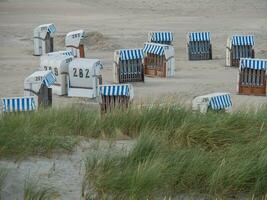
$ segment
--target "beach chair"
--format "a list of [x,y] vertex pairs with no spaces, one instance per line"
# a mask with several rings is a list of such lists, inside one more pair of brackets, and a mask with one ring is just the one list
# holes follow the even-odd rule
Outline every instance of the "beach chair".
[[254,43],[254,36],[252,35],[235,35],[233,36],[228,38],[227,42],[226,53],[226,66],[228,67],[232,66],[239,67],[239,64],[240,58],[255,58]]
[[211,60],[212,58],[212,52],[211,37],[211,33],[209,32],[189,32],[187,35],[187,40],[188,56],[189,60]]
[[111,111],[115,108],[122,109],[127,109],[132,101],[134,96],[134,92],[133,87],[131,84],[112,84],[110,85],[101,85],[100,88],[100,108],[102,113],[110,112]]
[[195,97],[192,102],[192,110],[196,111],[200,111],[202,113],[207,113],[209,110],[214,111],[227,111],[227,112],[231,111],[232,106],[232,102],[231,97],[229,93],[213,93],[205,95]]
[[37,98],[34,96],[25,96],[21,97],[8,97],[0,98],[0,113],[5,113],[18,112],[33,111],[37,110],[38,106],[37,102]]
[[174,50],[173,46],[154,43],[146,43],[145,42],[143,52],[144,50],[144,71],[145,75],[155,77],[173,77],[174,75],[175,69],[175,65]]
[[53,93],[53,94],[62,95],[67,95],[67,80],[69,68],[69,64],[73,59],[74,58],[72,54],[68,54],[68,52],[65,52],[61,53],[54,53],[56,54],[42,56],[40,60],[40,69],[45,71],[49,70],[54,74],[56,78],[56,82],[51,86]]
[[69,63],[69,73],[67,82],[68,92],[68,96],[71,97],[80,97],[95,98],[99,96],[99,85],[102,84],[102,79],[101,70],[103,69],[103,65],[99,59],[93,59],[77,58],[75,59]]
[[156,43],[168,45],[173,45],[173,43],[174,37],[172,32],[155,31],[152,31],[148,33],[148,43]]
[[84,47],[83,40],[85,36],[85,31],[83,30],[76,30],[78,31],[73,31],[68,33],[65,38],[65,45],[67,49],[71,51],[74,57],[80,58],[84,58],[85,56],[85,51]]
[[24,95],[27,96],[33,96],[37,98],[37,104],[39,108],[39,106],[48,107],[52,106],[52,90],[51,86],[56,82],[56,78],[54,74],[52,72],[48,70],[49,71],[37,71],[33,73],[25,79],[24,84]]
[[142,49],[119,49],[121,50],[116,50],[114,53],[114,61],[113,68],[114,82],[117,83],[138,82],[144,82],[144,72],[143,59],[144,55]]
[[43,55],[50,52],[53,52],[54,47],[53,38],[56,31],[55,25],[51,23],[49,24],[44,24],[39,26],[34,29],[34,34],[33,38],[34,46],[34,51],[33,55],[38,56]]
[[241,57],[239,66],[238,83],[238,94],[253,95],[267,96],[266,95],[266,76],[267,60],[262,59],[242,58]]

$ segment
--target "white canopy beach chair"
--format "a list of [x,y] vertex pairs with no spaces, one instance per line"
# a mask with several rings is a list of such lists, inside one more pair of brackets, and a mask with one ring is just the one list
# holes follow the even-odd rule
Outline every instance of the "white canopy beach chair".
[[85,31],[83,30],[76,30],[78,31],[73,31],[68,33],[65,38],[65,45],[68,51],[69,49],[75,57],[80,58],[84,58],[85,56],[85,52],[84,47],[83,40],[85,36]]
[[55,25],[51,23],[49,24],[44,24],[39,26],[34,29],[34,55],[39,56],[53,51],[54,47],[53,40],[54,35],[56,31]]
[[41,70],[49,70],[54,74],[56,78],[56,82],[51,86],[53,94],[62,95],[66,95],[67,93],[67,80],[69,69],[69,64],[73,59],[73,58],[72,54],[68,55],[58,54],[57,56],[56,54],[53,56],[42,56],[41,59],[40,66]]
[[36,71],[25,79],[24,84],[24,95],[27,96],[36,96],[38,100],[38,101],[37,105],[40,106],[40,105],[47,106],[51,106],[52,104],[52,89],[49,87],[52,85],[56,82],[56,78],[52,72],[50,71]]
[[99,86],[102,82],[101,70],[103,69],[103,65],[99,59],[92,59],[78,58],[69,63],[69,74],[67,84],[68,82],[68,96],[73,97],[80,97],[95,98],[100,95],[99,94]]

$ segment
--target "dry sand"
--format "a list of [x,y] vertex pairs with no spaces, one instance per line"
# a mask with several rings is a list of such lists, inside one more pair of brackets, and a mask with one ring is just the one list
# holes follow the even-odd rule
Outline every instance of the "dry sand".
[[7,169],[7,175],[3,189],[2,194],[0,194],[0,200],[1,196],[5,200],[23,200],[23,189],[26,181],[31,181],[35,182],[41,186],[52,187],[59,195],[59,199],[66,200],[77,200],[81,198],[82,190],[82,184],[84,172],[84,162],[88,156],[101,152],[102,153],[106,153],[111,151],[115,153],[120,151],[127,152],[132,147],[135,142],[134,140],[125,140],[112,142],[108,141],[91,140],[89,141],[85,141],[76,148],[72,154],[56,154],[51,157],[53,158],[34,157],[28,158],[21,161],[7,160],[0,160],[0,167]]
[[[55,1],[27,0],[8,1],[0,0],[0,96],[17,96],[23,94],[23,82],[25,77],[38,68],[40,58],[32,56],[33,50],[32,37],[34,28],[39,24],[53,22],[58,29],[55,45],[56,50],[64,50],[64,36],[67,32],[78,29],[84,29],[89,35],[87,43],[86,56],[90,58],[100,58],[104,64],[103,77],[105,83],[112,83],[112,73],[113,51],[119,48],[129,48],[142,47],[147,38],[147,32],[153,30],[171,31],[175,34],[176,68],[176,75],[173,79],[146,78],[144,84],[135,84],[135,98],[137,102],[141,99],[146,101],[160,98],[169,95],[181,98],[190,103],[193,96],[220,91],[233,93],[234,108],[242,104],[257,105],[265,102],[265,98],[250,96],[236,96],[237,68],[225,68],[225,48],[227,37],[233,34],[254,34],[256,38],[256,58],[267,58],[267,0],[261,0],[175,0],[151,0],[147,1],[141,0],[83,0],[77,1],[59,0]],[[185,36],[188,31],[212,31],[212,38],[214,61],[188,61],[185,47],[186,41]],[[67,99],[61,97],[59,101],[74,102]]]
[[[227,37],[233,34],[254,34],[256,42],[255,49],[257,58],[267,58],[267,0],[261,0],[141,0],[79,0],[75,1],[63,0],[0,0],[0,97],[9,96],[18,96],[23,95],[23,84],[24,78],[38,68],[40,58],[32,56],[33,50],[32,37],[34,28],[40,24],[54,22],[57,28],[57,35],[55,45],[56,50],[64,50],[64,36],[67,32],[78,29],[84,29],[89,35],[87,42],[86,57],[93,58],[100,58],[104,64],[103,77],[104,82],[112,83],[112,73],[113,51],[119,48],[130,48],[143,47],[143,43],[147,40],[147,32],[153,30],[172,31],[175,37],[176,76],[170,79],[152,78],[146,78],[144,83],[135,84],[135,101],[159,99],[163,96],[171,96],[184,100],[189,104],[193,96],[220,91],[230,92],[233,96],[234,109],[244,104],[251,106],[266,103],[266,97],[244,96],[236,95],[236,87],[238,70],[234,68],[225,68],[225,48]],[[186,41],[185,36],[188,31],[212,31],[213,54],[214,60],[210,61],[188,61],[185,47]],[[40,166],[48,167],[52,161],[46,160],[35,161],[31,159],[22,162],[21,167],[17,169],[15,164],[8,165],[13,171],[13,177],[15,182],[27,172],[27,165],[35,165],[31,169],[35,170]],[[69,185],[72,191],[69,199],[77,199],[80,180],[78,174],[75,183]],[[56,102],[76,102],[78,99],[63,98],[56,98]],[[74,163],[67,165],[69,161],[65,161],[66,166],[70,166]],[[77,162],[82,158],[78,156]],[[79,168],[77,163],[75,171]],[[73,181],[72,177],[67,181]],[[21,191],[21,187],[17,191]]]

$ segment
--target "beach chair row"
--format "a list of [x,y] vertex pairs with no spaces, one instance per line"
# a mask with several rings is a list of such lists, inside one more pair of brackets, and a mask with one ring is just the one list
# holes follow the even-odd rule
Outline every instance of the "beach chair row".
[[[144,76],[161,77],[173,77],[175,69],[175,56],[173,44],[174,38],[172,32],[148,32],[148,40],[142,48],[132,49],[122,49],[114,51],[113,78],[116,84],[102,85],[102,80],[101,69],[104,67],[99,59],[89,59],[85,58],[84,43],[85,33],[83,30],[73,31],[67,34],[65,40],[66,50],[53,52],[53,37],[56,30],[54,24],[45,24],[37,27],[34,31],[34,55],[42,55],[40,59],[40,65],[37,72],[26,78],[24,84],[25,96],[20,99],[28,98],[33,99],[34,105],[34,109],[27,110],[34,110],[40,106],[48,106],[52,105],[52,94],[61,95],[67,95],[70,97],[76,97],[97,98],[100,103],[101,112],[106,112],[115,107],[127,108],[134,97],[133,86],[128,82],[144,82]],[[266,95],[266,60],[253,59],[255,55],[253,47],[254,43],[254,37],[249,35],[247,36],[234,36],[228,39],[226,53],[227,65],[232,66],[239,66],[238,85],[238,93],[243,94]],[[212,59],[212,53],[211,36],[210,32],[190,32],[187,36],[188,56],[190,60],[207,60]],[[22,100],[13,100],[21,98],[16,97],[14,98],[3,98],[2,102],[3,112],[21,111],[17,108],[22,108],[18,102],[22,102]],[[16,110],[6,106],[17,105]],[[50,79],[49,85],[46,81]]]

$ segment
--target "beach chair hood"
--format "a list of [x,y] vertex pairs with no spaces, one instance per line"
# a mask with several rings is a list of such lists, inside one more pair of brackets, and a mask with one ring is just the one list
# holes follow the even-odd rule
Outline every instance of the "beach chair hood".
[[51,38],[52,37],[53,37],[56,31],[56,28],[54,24],[52,23],[48,24],[43,24],[39,26],[34,29],[34,37],[38,37],[44,40],[45,39],[47,34],[49,33]]

